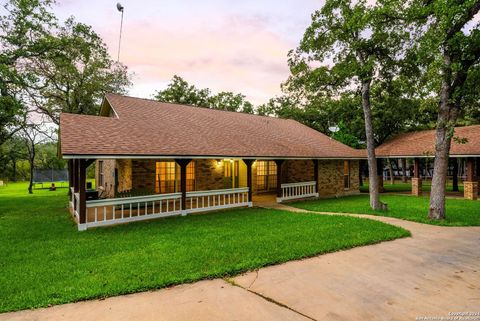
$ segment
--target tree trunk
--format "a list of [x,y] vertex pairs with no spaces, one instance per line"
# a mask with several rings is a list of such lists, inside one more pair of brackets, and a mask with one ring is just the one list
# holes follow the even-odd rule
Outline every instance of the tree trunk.
[[36,152],[35,143],[35,137],[29,137],[29,141],[30,145],[28,149],[29,149],[29,153],[30,173],[30,180],[28,190],[29,194],[33,194],[33,177],[35,162]]
[[440,220],[445,218],[445,197],[449,155],[450,147],[454,129],[458,114],[458,106],[452,102],[452,90],[451,82],[452,74],[450,57],[445,52],[444,59],[445,65],[442,84],[437,122],[434,165],[428,217],[431,219]]
[[17,167],[16,160],[14,157],[12,160],[13,176],[13,181],[16,182],[17,180]]
[[453,168],[452,179],[453,183],[452,181],[453,187],[452,185],[452,190],[457,192],[459,191],[458,182],[458,173],[459,169],[458,166],[458,162],[457,158],[452,158]]
[[373,130],[371,111],[370,98],[370,89],[371,81],[369,80],[367,81],[362,81],[362,85],[361,89],[362,95],[362,106],[364,114],[365,120],[365,126],[367,146],[368,158],[369,180],[370,205],[373,210],[381,210],[381,204],[379,198],[379,186],[377,174],[377,162],[375,152],[375,144]]
[[34,166],[34,162],[31,157],[29,160],[30,166],[30,179],[28,189],[29,194],[33,194],[33,178]]
[[390,180],[390,184],[393,185],[394,183],[394,176],[392,164],[390,159],[386,160],[388,161],[388,165]]
[[405,183],[407,182],[406,168],[407,164],[406,159],[404,158],[401,159],[402,171],[402,182]]

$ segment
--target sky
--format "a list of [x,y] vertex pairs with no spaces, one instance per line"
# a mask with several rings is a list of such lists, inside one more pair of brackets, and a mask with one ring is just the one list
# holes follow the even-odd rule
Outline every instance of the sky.
[[[306,28],[310,24],[311,14],[322,6],[322,0],[244,0],[240,1],[224,0],[158,0],[120,0],[124,8],[124,17],[120,59],[133,73],[133,86],[128,94],[149,99],[158,89],[164,89],[175,73],[200,88],[209,87],[213,92],[230,91],[246,95],[247,99],[256,105],[267,102],[270,98],[281,93],[280,85],[289,75],[287,56],[289,50],[296,48]],[[52,10],[62,21],[72,15],[79,21],[91,25],[104,40],[112,57],[117,57],[121,13],[116,10],[116,0],[59,0]]]

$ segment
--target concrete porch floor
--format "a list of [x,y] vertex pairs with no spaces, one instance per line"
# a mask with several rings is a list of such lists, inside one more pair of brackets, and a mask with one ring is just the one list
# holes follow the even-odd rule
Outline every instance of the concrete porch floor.
[[[226,280],[218,279],[198,282],[155,291],[69,304],[43,309],[0,314],[0,320],[69,320],[73,321],[108,320],[411,320],[421,316],[434,317],[448,316],[448,312],[480,312],[480,227],[443,227],[421,224],[392,218],[361,215],[356,215],[404,227],[412,232],[412,237],[338,252],[264,268]],[[280,204],[282,209],[289,209],[288,205]]]

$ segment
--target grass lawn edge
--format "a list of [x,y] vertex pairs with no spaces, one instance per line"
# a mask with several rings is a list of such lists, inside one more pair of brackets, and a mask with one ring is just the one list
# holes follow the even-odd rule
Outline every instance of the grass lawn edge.
[[[359,194],[349,195],[338,197],[313,199],[289,202],[288,205],[292,207],[308,211],[314,213],[323,213],[345,215],[363,215],[391,218],[422,224],[445,227],[465,227],[480,226],[480,201],[473,201],[461,199],[447,199],[447,203],[453,203],[468,205],[473,214],[473,207],[478,207],[478,217],[470,221],[462,219],[454,221],[450,220],[454,217],[461,211],[463,215],[466,212],[464,208],[458,209],[449,209],[447,204],[447,218],[439,221],[429,219],[427,216],[428,206],[421,210],[410,211],[406,210],[403,212],[412,212],[406,216],[399,214],[397,209],[391,206],[391,202],[387,202],[389,208],[387,212],[383,211],[372,211],[367,203],[361,210],[349,210],[351,207],[346,207],[347,211],[338,207],[332,208],[329,203],[325,209],[321,209],[316,206],[316,203],[325,202],[332,203],[359,197],[368,198],[368,194],[360,193]],[[381,200],[404,199],[408,198],[414,202],[424,202],[429,198],[426,196],[417,197],[412,195],[406,195],[391,193],[381,193]]]

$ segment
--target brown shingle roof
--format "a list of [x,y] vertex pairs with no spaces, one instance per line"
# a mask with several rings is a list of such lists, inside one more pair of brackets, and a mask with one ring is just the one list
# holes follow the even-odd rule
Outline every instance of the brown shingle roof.
[[355,158],[364,157],[364,153],[337,142],[325,135],[295,121],[275,118],[160,102],[151,100],[108,94],[105,101],[114,109],[118,117],[87,116],[63,113],[60,118],[61,151],[64,156],[73,155],[178,156],[199,156],[303,158]]
[[[435,130],[426,130],[424,131],[412,132],[399,135],[386,142],[377,148],[376,151],[377,156],[382,157],[394,157],[433,156],[435,151]],[[451,156],[480,156],[480,125],[475,125],[473,126],[459,127],[455,128],[454,137],[462,138],[466,138],[467,142],[463,144],[458,142],[454,139],[452,141],[450,153]]]

